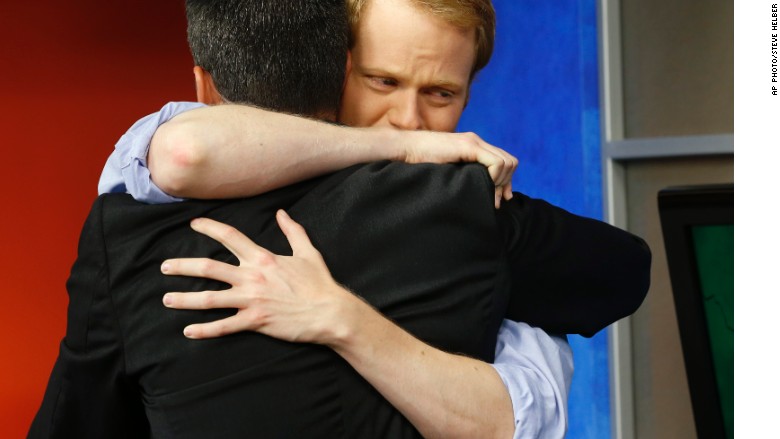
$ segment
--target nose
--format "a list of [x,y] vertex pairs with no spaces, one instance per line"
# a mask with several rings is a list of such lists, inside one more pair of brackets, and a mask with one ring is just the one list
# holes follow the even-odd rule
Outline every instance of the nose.
[[409,89],[406,93],[400,93],[388,113],[388,121],[394,128],[405,130],[419,130],[423,128],[422,118],[421,116],[417,93]]

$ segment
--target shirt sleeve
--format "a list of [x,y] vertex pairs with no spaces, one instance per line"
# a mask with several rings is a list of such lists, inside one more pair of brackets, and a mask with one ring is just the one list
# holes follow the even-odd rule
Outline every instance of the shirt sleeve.
[[538,328],[534,328],[524,323],[504,320],[499,330],[494,367],[507,388],[513,407],[515,423],[514,439],[543,439],[564,438],[567,428],[567,406],[569,390],[573,373],[573,356],[572,351],[565,337],[551,336]]
[[159,188],[152,180],[147,164],[147,156],[151,140],[158,127],[183,112],[206,106],[204,104],[189,102],[169,102],[161,110],[139,120],[119,139],[102,172],[98,186],[98,193],[128,193],[139,201],[152,204],[168,203],[181,201],[182,199],[168,195]]
[[591,337],[612,323],[635,312],[643,302],[650,285],[651,253],[646,243],[639,237],[603,222],[573,214],[539,199],[534,199],[516,192],[512,200],[505,202],[497,212],[498,223],[504,234],[513,288],[504,318],[542,328],[550,333],[573,334]]

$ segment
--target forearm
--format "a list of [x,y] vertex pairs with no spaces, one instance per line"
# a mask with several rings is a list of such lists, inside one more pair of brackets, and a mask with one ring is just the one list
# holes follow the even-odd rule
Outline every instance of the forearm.
[[514,418],[512,402],[501,378],[492,366],[475,360],[439,351],[416,339],[385,318],[364,301],[335,282],[327,268],[323,257],[312,245],[302,226],[296,223],[283,211],[278,211],[277,221],[293,252],[293,256],[276,255],[259,246],[232,227],[203,217],[192,222],[193,229],[215,239],[230,249],[238,259],[239,265],[200,259],[177,259],[165,261],[161,269],[167,275],[200,276],[222,281],[233,285],[229,290],[188,293],[167,293],[163,299],[166,306],[177,309],[239,308],[235,315],[219,321],[190,325],[183,330],[186,336],[197,339],[216,337],[245,330],[253,330],[282,340],[320,344],[331,348],[342,357],[413,424],[426,437],[511,438],[514,432]]
[[398,132],[387,129],[353,129],[251,107],[236,105],[219,105],[185,112],[160,126],[152,138],[148,159],[148,164],[153,180],[162,190],[171,195],[190,198],[225,198],[255,195],[359,163],[387,159],[402,159],[404,155],[402,142],[397,141]]
[[427,438],[439,437],[446,438],[512,438],[514,430],[514,420],[511,400],[501,379],[491,365],[477,360],[440,351],[420,341],[382,316],[368,305],[358,300],[351,305],[350,317],[342,319],[342,323],[359,331],[342,330],[339,339],[328,344],[408,419]]

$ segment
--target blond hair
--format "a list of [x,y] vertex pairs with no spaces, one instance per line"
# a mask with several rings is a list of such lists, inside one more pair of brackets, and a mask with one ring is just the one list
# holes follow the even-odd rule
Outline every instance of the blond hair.
[[[495,38],[495,13],[491,0],[408,0],[414,5],[425,11],[443,19],[448,23],[456,27],[467,30],[474,29],[476,54],[471,74],[471,80],[476,73],[487,65],[492,55]],[[369,0],[346,0],[350,29],[350,47],[354,46],[361,14]]]

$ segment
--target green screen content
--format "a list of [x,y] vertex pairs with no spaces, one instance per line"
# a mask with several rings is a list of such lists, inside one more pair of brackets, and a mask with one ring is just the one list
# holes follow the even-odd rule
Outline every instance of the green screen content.
[[727,437],[734,438],[734,261],[734,225],[724,226],[696,226],[692,228],[693,241],[703,297],[703,301],[716,379]]

